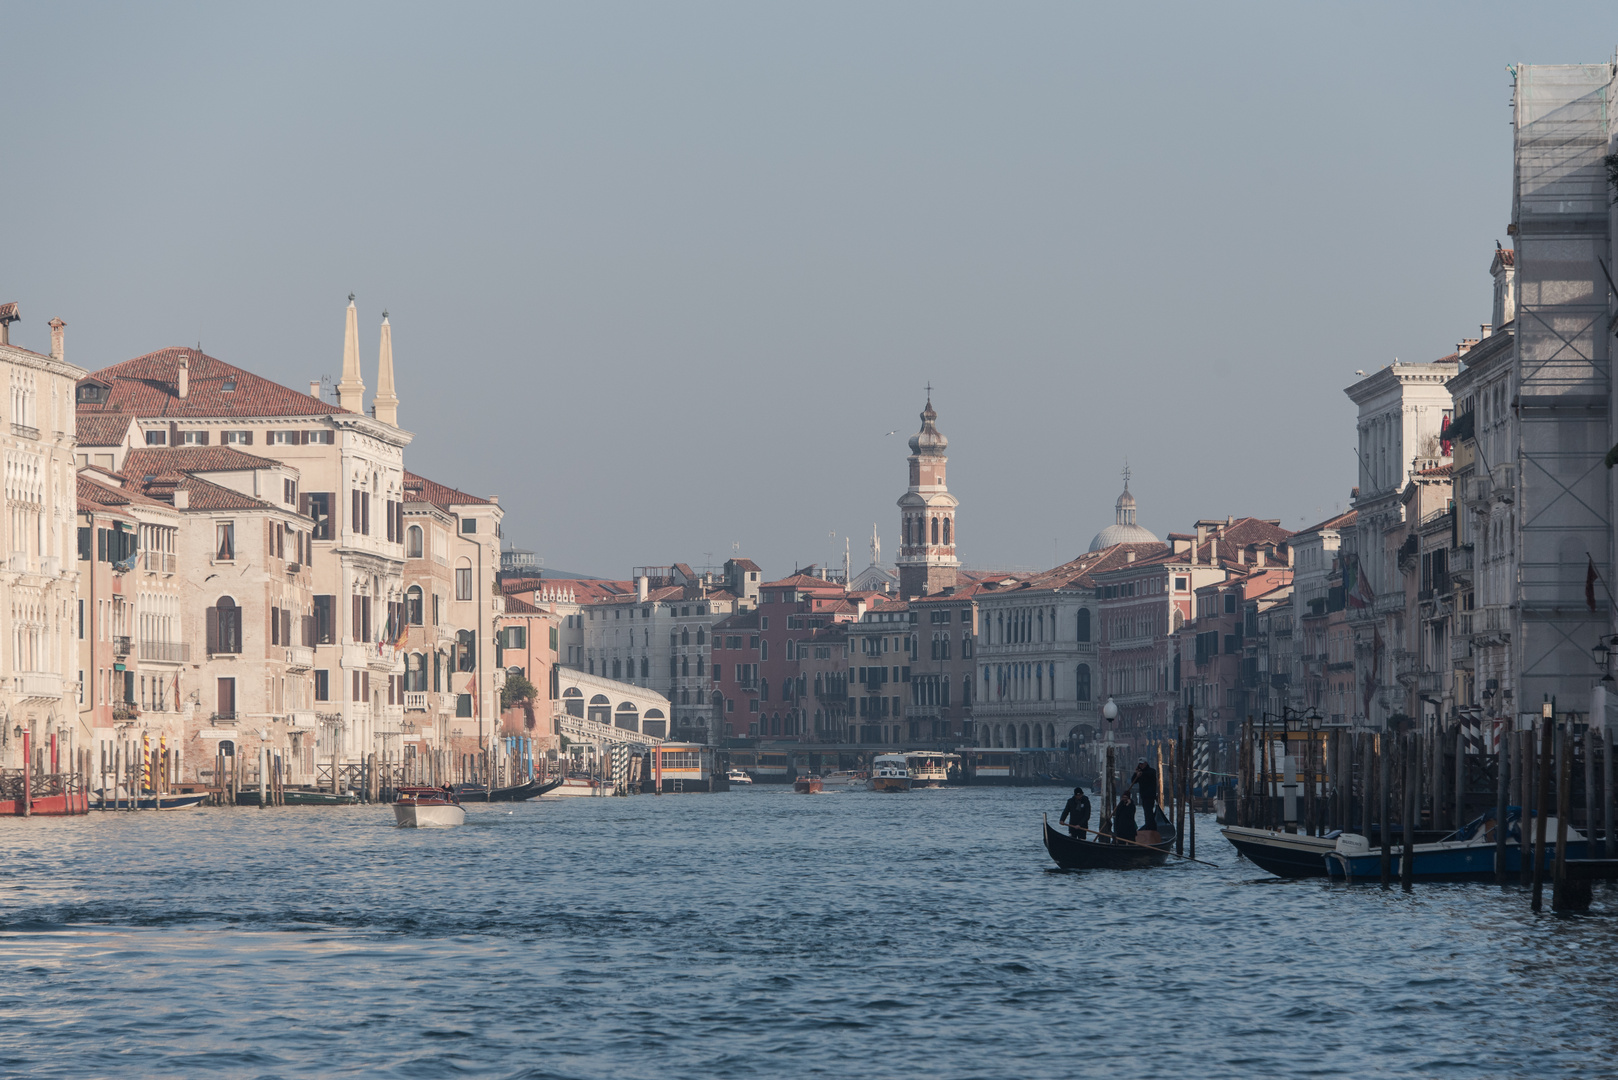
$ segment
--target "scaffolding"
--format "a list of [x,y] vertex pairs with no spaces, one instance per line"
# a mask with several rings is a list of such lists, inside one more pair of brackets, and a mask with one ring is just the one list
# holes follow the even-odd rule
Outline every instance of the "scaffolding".
[[1513,209],[1518,295],[1514,369],[1518,442],[1514,475],[1490,478],[1516,501],[1518,713],[1536,713],[1543,698],[1560,694],[1563,707],[1586,700],[1596,672],[1590,650],[1600,635],[1611,632],[1607,591],[1598,587],[1593,612],[1586,600],[1587,571],[1592,561],[1602,581],[1612,581],[1612,483],[1602,459],[1612,441],[1611,326],[1613,297],[1603,265],[1612,266],[1613,215],[1604,159],[1612,150],[1616,66],[1603,65],[1519,65],[1514,71],[1514,188]]

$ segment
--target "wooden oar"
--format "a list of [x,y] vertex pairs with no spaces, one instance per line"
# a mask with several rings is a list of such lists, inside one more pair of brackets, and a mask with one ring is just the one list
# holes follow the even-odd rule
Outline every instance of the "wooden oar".
[[[1098,837],[1106,837],[1114,842],[1129,844],[1165,854],[1173,857],[1218,869],[1223,869],[1218,865],[1182,855],[1177,855],[1170,851],[1150,845],[1140,843],[1136,841],[1115,837],[1098,830],[1090,830]],[[1048,828],[1048,813],[1044,818]]]

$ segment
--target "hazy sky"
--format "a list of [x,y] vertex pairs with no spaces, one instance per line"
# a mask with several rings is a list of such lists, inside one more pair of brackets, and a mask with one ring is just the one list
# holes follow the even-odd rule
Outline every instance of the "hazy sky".
[[1276,516],[1294,530],[1344,505],[1353,479],[1353,370],[1443,355],[1490,317],[1489,259],[1510,215],[1509,63],[1597,62],[1612,58],[1618,25],[1613,4],[632,4],[569,5],[8,5],[0,83],[6,154],[0,165],[0,299],[23,304],[13,341],[44,350],[52,315],[66,319],[68,359],[91,369],[183,343],[297,388],[340,369],[345,297],[358,294],[367,387],[374,388],[379,315],[390,309],[409,468],[503,501],[507,536],[560,568],[622,577],[633,564],[722,560],[735,544],[773,575],[835,556],[851,534],[858,568],[873,521],[892,560],[908,438],[932,381],[966,565],[1044,567],[1079,552],[1110,518],[1127,455],[1144,525],[1161,534],[1214,514]]

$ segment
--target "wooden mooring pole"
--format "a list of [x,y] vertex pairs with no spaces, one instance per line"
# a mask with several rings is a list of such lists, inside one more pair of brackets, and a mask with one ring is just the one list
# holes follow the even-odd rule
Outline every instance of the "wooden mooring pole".
[[1381,842],[1380,855],[1380,883],[1385,888],[1391,884],[1391,814],[1392,808],[1390,794],[1392,744],[1390,735],[1386,732],[1373,738],[1377,739],[1378,777],[1378,793],[1380,817],[1379,829]]
[[1507,811],[1509,787],[1510,731],[1501,731],[1496,742],[1496,786],[1495,867],[1497,884],[1504,885],[1506,880]]
[[1536,819],[1534,827],[1535,841],[1533,853],[1531,910],[1537,913],[1542,910],[1542,904],[1547,836],[1547,821],[1549,810],[1549,792],[1553,754],[1554,722],[1554,708],[1548,708],[1541,721],[1541,735],[1536,798]]
[[1565,725],[1559,733],[1560,751],[1558,763],[1556,850],[1553,877],[1552,910],[1565,911],[1588,906],[1588,894],[1582,904],[1578,903],[1566,874],[1566,849],[1569,818],[1572,812],[1573,759],[1576,747],[1571,725]]
[[1420,786],[1421,766],[1419,733],[1412,733],[1404,737],[1404,778],[1405,784],[1403,804],[1402,841],[1400,867],[1400,884],[1403,891],[1410,892],[1413,886],[1414,845],[1416,833],[1420,818]]

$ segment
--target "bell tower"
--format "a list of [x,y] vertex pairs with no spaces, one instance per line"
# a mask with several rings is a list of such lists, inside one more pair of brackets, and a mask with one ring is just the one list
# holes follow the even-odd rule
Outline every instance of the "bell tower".
[[909,486],[897,503],[901,511],[901,545],[897,562],[903,599],[936,593],[956,584],[959,564],[956,554],[955,513],[958,501],[948,492],[945,477],[948,441],[935,425],[936,414],[931,404],[929,386],[926,406],[921,414],[921,430],[909,440]]

